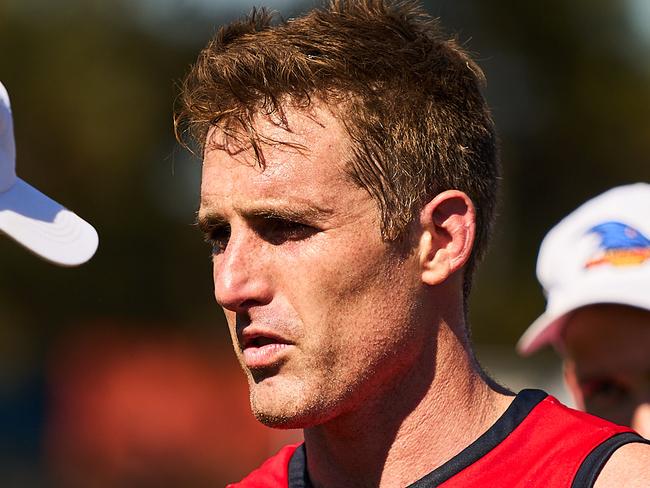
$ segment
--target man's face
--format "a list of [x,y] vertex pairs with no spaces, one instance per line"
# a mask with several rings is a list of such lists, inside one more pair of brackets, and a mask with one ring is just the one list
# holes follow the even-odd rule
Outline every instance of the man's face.
[[587,411],[617,423],[630,426],[646,437],[650,437],[650,311],[618,305],[597,305],[583,308],[574,312],[565,330],[565,341],[567,356],[565,368],[567,382],[577,400]]
[[257,117],[256,128],[265,141],[261,145],[264,167],[257,164],[252,148],[225,144],[223,134],[216,129],[209,137],[204,159],[199,223],[214,244],[213,269],[216,301],[224,308],[236,354],[249,380],[251,404],[257,418],[269,425],[299,428],[316,425],[351,410],[393,383],[412,365],[425,343],[423,327],[415,327],[421,309],[413,304],[420,287],[417,256],[400,253],[381,239],[377,206],[366,191],[351,182],[343,171],[350,155],[348,138],[336,117],[325,108],[316,106],[309,112],[286,109],[289,131],[265,117]]

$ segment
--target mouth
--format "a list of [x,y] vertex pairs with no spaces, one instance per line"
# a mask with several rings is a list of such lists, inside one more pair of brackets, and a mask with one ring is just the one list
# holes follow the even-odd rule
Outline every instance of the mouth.
[[275,334],[267,332],[252,332],[244,331],[240,342],[244,364],[250,369],[256,369],[267,368],[277,366],[286,359],[286,353],[293,347],[293,343]]
[[254,336],[244,337],[243,345],[243,349],[254,348],[260,348],[271,345],[278,344],[284,344],[288,346],[289,342],[279,338],[266,335],[252,335]]

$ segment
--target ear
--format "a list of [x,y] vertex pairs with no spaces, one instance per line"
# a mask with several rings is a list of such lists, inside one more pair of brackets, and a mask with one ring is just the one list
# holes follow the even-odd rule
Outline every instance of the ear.
[[563,373],[565,385],[569,391],[577,408],[584,411],[585,409],[585,404],[584,397],[577,378],[575,363],[570,359],[565,359],[563,362]]
[[476,223],[475,210],[470,198],[463,192],[456,190],[448,190],[439,194],[424,207],[420,213],[420,221],[422,232],[419,244],[419,256],[422,281],[429,285],[436,285],[441,283],[465,265],[470,256],[474,240]]

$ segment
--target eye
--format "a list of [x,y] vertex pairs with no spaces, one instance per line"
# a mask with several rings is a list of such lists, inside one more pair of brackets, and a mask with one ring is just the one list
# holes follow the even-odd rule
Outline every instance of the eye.
[[207,243],[211,245],[212,249],[212,254],[220,254],[224,252],[227,246],[231,234],[231,230],[229,225],[224,225],[222,226],[218,226],[208,230],[204,233],[204,238]]
[[275,217],[264,218],[257,231],[260,236],[270,243],[275,245],[279,245],[287,241],[296,241],[305,239],[316,233],[317,229],[309,225],[303,223]]

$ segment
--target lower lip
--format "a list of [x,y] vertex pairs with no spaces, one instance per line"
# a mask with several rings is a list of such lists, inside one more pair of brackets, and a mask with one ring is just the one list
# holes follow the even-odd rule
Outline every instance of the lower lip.
[[259,347],[248,347],[243,350],[243,356],[244,362],[247,367],[252,369],[268,367],[276,365],[281,358],[281,357],[291,346],[288,344],[274,343],[276,344],[269,344]]

